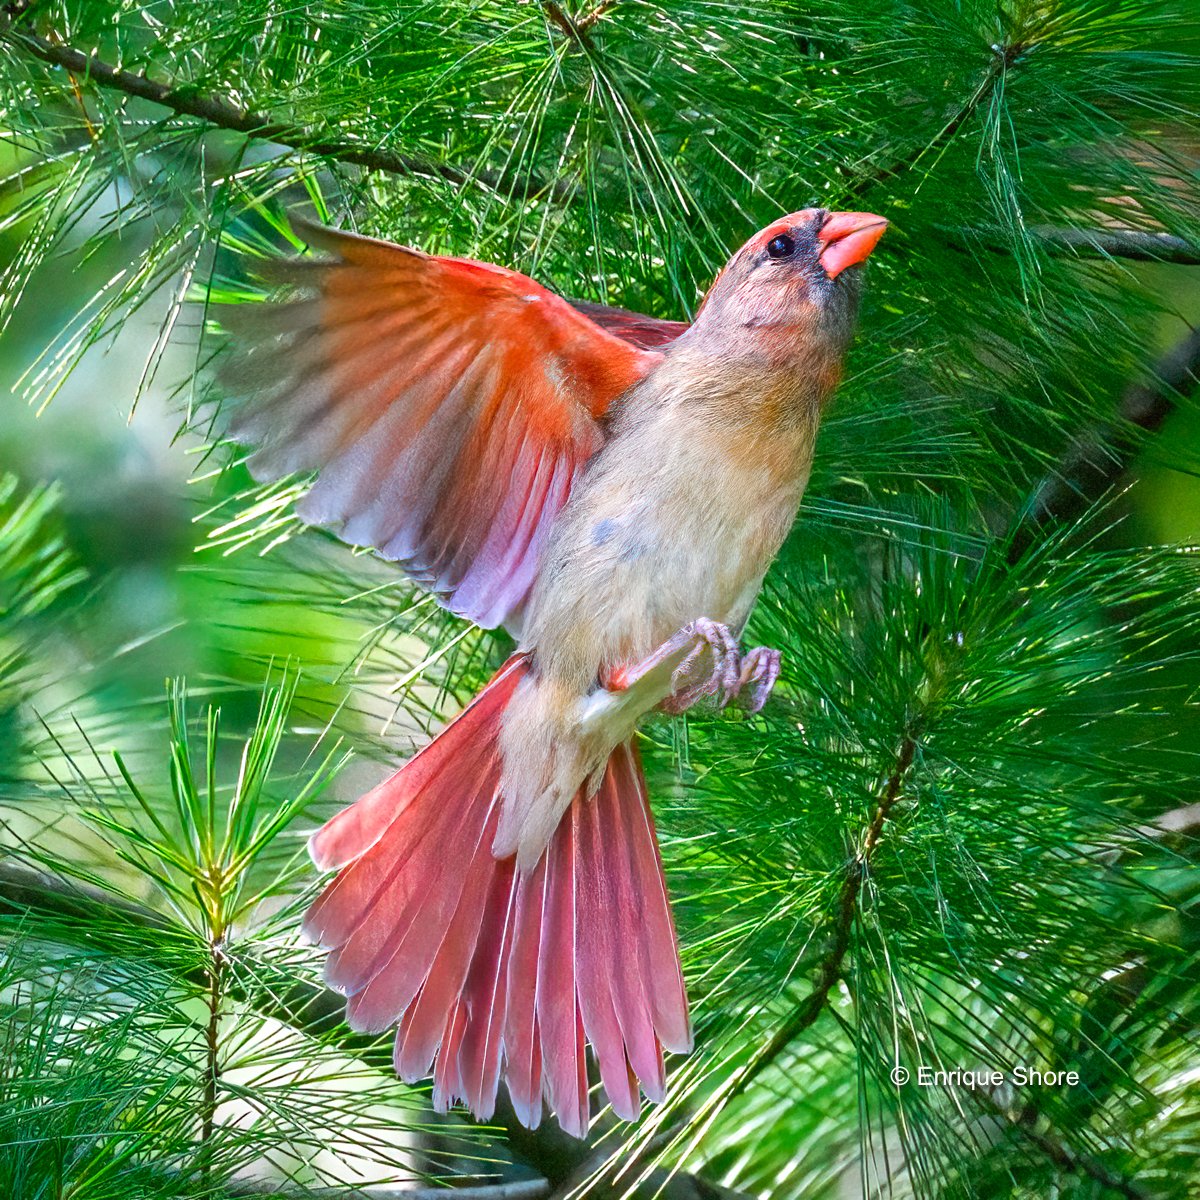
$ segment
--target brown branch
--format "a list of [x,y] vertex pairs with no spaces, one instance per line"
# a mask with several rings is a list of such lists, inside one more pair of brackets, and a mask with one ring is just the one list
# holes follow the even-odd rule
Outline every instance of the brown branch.
[[588,48],[592,48],[592,44],[586,36],[588,31],[608,13],[619,0],[603,0],[590,10],[577,18],[572,18],[556,0],[543,0],[543,9],[551,20],[568,39]]
[[722,1102],[733,1100],[803,1032],[816,1022],[842,973],[858,911],[862,886],[885,825],[899,798],[917,748],[916,734],[911,730],[905,734],[897,752],[894,764],[860,847],[846,867],[840,892],[829,949],[821,960],[816,982],[808,995],[793,1011],[768,1042],[733,1079]]
[[1030,1142],[1057,1166],[1077,1175],[1085,1176],[1109,1190],[1132,1200],[1148,1200],[1149,1193],[1134,1182],[1112,1172],[1100,1162],[1086,1155],[1081,1155],[1058,1140],[1031,1126],[1036,1116],[1036,1109],[1028,1108],[1015,1112],[999,1102],[994,1094],[986,1088],[975,1087],[968,1090],[968,1095],[981,1109],[1005,1123],[1016,1135]]
[[[662,1168],[653,1168],[634,1184],[619,1185],[614,1179],[611,1194],[625,1200],[743,1200],[752,1200],[746,1193],[712,1182],[696,1175],[680,1173],[674,1175]],[[609,1195],[598,1186],[603,1172],[618,1164],[627,1170],[647,1153],[646,1148],[632,1153],[607,1147],[594,1155],[585,1158],[573,1172],[562,1180],[550,1195],[549,1200],[573,1200],[584,1195],[592,1197]]]
[[583,32],[577,24],[555,0],[543,0],[542,7],[547,16],[569,40],[581,45],[587,45]]
[[619,0],[602,0],[592,10],[576,20],[575,25],[578,30],[585,32],[602,19],[612,9],[616,6]]
[[[0,912],[42,914],[64,919],[64,932],[89,945],[103,944],[104,931],[100,916],[136,934],[178,932],[173,925],[159,914],[90,886],[70,883],[11,861],[0,862]],[[301,1195],[322,1200],[502,1200],[540,1200],[551,1195],[552,1183],[563,1196],[590,1174],[592,1148],[549,1125],[533,1132],[518,1126],[509,1146],[527,1163],[547,1175],[545,1179],[458,1188],[305,1189]],[[845,957],[861,885],[891,810],[898,801],[917,743],[906,737],[859,851],[847,869],[840,896],[833,943],[812,993],[762,1053],[779,1052],[819,1015],[837,979]],[[319,1032],[326,1037],[336,1028],[340,1045],[387,1069],[391,1051],[376,1052],[379,1041],[339,1029],[345,999],[328,990],[290,978],[284,987],[272,990],[276,1005],[268,1015],[307,1032]],[[1144,1200],[1144,1192],[1096,1162],[1073,1151],[996,1105],[997,1113],[1059,1166],[1085,1175],[1132,1200]],[[749,1200],[744,1194],[692,1175],[651,1171],[633,1193],[621,1189],[621,1196],[640,1200]],[[278,1195],[286,1200],[301,1200],[285,1183],[234,1179],[221,1185],[230,1196]],[[515,1124],[515,1118],[505,1116],[501,1102],[500,1123]],[[985,1104],[990,1098],[975,1091],[971,1094]]]
[[1020,1135],[1032,1143],[1057,1166],[1076,1175],[1083,1175],[1109,1190],[1133,1200],[1148,1200],[1149,1194],[1137,1184],[1113,1173],[1092,1158],[1079,1155],[1058,1141],[1039,1131],[1018,1125]]
[[321,132],[268,114],[241,108],[224,98],[189,88],[171,86],[119,68],[94,55],[20,29],[10,28],[11,15],[0,23],[0,38],[16,49],[51,66],[65,69],[71,76],[80,76],[97,86],[154,103],[178,115],[197,118],[213,126],[346,164],[403,176],[437,178],[462,186],[478,185],[508,196],[527,199],[546,193],[567,199],[574,190],[558,181],[550,183],[508,172],[471,171],[423,157],[333,138]]
[[208,1015],[204,1038],[203,1084],[201,1106],[201,1129],[197,1160],[199,1164],[201,1179],[206,1185],[210,1177],[221,1079],[221,1053],[220,1028],[224,1005],[226,970],[227,964],[219,941],[213,941],[209,947],[209,960],[205,968],[207,983],[205,999]]
[[929,142],[890,162],[872,168],[854,180],[844,197],[847,202],[861,197],[879,185],[899,177],[915,167],[928,155],[936,152],[948,144],[982,104],[990,99],[1010,68],[1030,47],[1019,41],[1009,45],[993,47],[993,57],[971,96],[950,117],[939,131]]
[[[214,1194],[224,1197],[277,1197],[281,1200],[542,1200],[549,1195],[549,1185],[543,1180],[516,1181],[467,1186],[460,1188],[440,1185],[414,1186],[410,1183],[379,1186],[318,1187],[294,1185],[284,1179],[241,1178],[223,1179]],[[180,1172],[162,1172],[173,1180],[179,1180]]]
[[[478,185],[508,196],[528,199],[544,194],[566,203],[578,194],[577,186],[560,180],[548,181],[507,172],[469,171],[454,165],[334,138],[269,114],[243,109],[224,98],[191,89],[174,87],[125,70],[50,38],[10,28],[12,20],[28,6],[11,2],[0,10],[0,39],[49,65],[65,69],[81,107],[80,76],[100,87],[152,102],[176,114],[193,117],[216,127],[345,164],[402,176],[437,178],[462,186]],[[1037,226],[1030,230],[1051,253],[1200,265],[1200,248],[1173,234],[1131,230],[1096,230]],[[922,157],[946,144],[993,91],[1004,67],[1021,51],[1015,48],[998,54],[972,97],[959,109],[930,143],[906,157],[859,177],[847,195],[853,199],[916,165]],[[573,20],[556,0],[546,0],[542,8],[566,37],[590,46],[586,33],[616,5],[617,0],[604,0],[580,18]],[[948,231],[961,244],[977,244],[1000,254],[1011,250],[990,231]],[[94,140],[96,133],[85,110],[84,119]]]
[[[1047,253],[1053,256],[1086,259],[1118,259],[1186,265],[1200,265],[1200,248],[1186,239],[1166,232],[1128,229],[1095,229],[1046,225],[1028,227],[1026,233]],[[951,249],[967,253],[980,249],[1001,255],[1012,254],[1012,240],[993,228],[943,229]]]
[[[1119,258],[1137,261],[1163,262],[1182,265],[1200,265],[1200,248],[1183,238],[1166,232],[1125,229],[1089,229],[1036,225],[1028,231],[1051,252],[1083,258]],[[1004,250],[1002,246],[988,245],[989,249]]]
[[1117,423],[1096,423],[1079,434],[1066,449],[1055,468],[1037,485],[1012,534],[1007,557],[1013,563],[1029,549],[1041,528],[1048,523],[1074,520],[1114,488],[1126,471],[1141,440],[1126,439],[1127,447],[1124,453],[1112,448],[1113,435],[1121,436],[1121,424],[1144,434],[1156,432],[1181,401],[1191,397],[1200,385],[1200,328],[1194,329],[1163,355],[1151,370],[1148,378],[1129,387],[1120,403]]
[[[1200,266],[1200,247],[1181,237],[1165,232],[1124,229],[1093,229],[1038,225],[1027,230],[1049,253],[1084,258],[1114,258]],[[868,170],[853,181],[844,198],[848,202],[862,198],[877,186],[897,178],[914,168],[928,155],[944,149],[982,105],[989,101],[1007,73],[1033,46],[1017,39],[1013,44],[993,47],[993,57],[971,96],[950,117],[932,140],[893,161]],[[993,230],[947,231],[961,247],[977,245],[997,253],[1011,253],[1011,246]]]
[[522,1181],[456,1188],[433,1186],[417,1187],[398,1185],[393,1187],[343,1188],[290,1188],[278,1181],[234,1180],[222,1183],[221,1192],[232,1197],[274,1196],[287,1200],[541,1200],[549,1194],[549,1185],[543,1180]]
[[[821,959],[815,984],[766,1044],[758,1050],[745,1066],[728,1078],[706,1106],[710,1118],[742,1094],[753,1080],[782,1054],[800,1034],[814,1024],[826,1007],[831,992],[842,975],[859,906],[862,886],[885,825],[901,794],[902,788],[915,757],[917,743],[914,727],[910,726],[899,746],[889,775],[858,849],[845,867],[828,949]],[[632,1167],[652,1152],[651,1146],[645,1146],[632,1156],[624,1155],[609,1165],[620,1165],[622,1175],[627,1175]],[[569,1183],[579,1183],[589,1175],[582,1167]],[[564,1188],[554,1196],[570,1196],[571,1188]],[[647,1185],[644,1178],[638,1192]]]

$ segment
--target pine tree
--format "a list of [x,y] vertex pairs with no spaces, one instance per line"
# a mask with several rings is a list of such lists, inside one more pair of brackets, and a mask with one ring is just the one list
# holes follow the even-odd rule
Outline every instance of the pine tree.
[[[271,1177],[279,1194],[351,1197],[364,1182],[475,1185],[477,1197],[632,1196],[1182,1197],[1199,1194],[1197,814],[1200,574],[1184,516],[1155,508],[1152,481],[1168,473],[1195,514],[1197,336],[1182,320],[1200,263],[1200,16],[1191,0],[875,0],[814,6],[783,0],[601,0],[597,3],[365,0],[9,0],[0,9],[0,364],[35,409],[50,405],[77,368],[138,424],[148,405],[169,406],[194,475],[185,554],[163,551],[189,647],[128,614],[125,635],[106,615],[119,603],[77,516],[88,500],[8,474],[0,488],[0,713],[2,717],[0,1192],[13,1197],[243,1196]],[[861,327],[798,523],[754,613],[747,642],[781,647],[785,675],[763,714],[661,719],[643,738],[694,1005],[697,1052],[673,1065],[669,1100],[629,1127],[602,1113],[587,1144],[503,1118],[487,1129],[430,1112],[427,1093],[392,1078],[388,1043],[348,1033],[296,921],[315,888],[302,837],[372,775],[345,757],[398,762],[505,657],[505,637],[466,628],[376,562],[299,525],[290,508],[304,481],[256,488],[214,422],[222,333],[208,306],[256,299],[258,258],[301,248],[287,213],[521,269],[563,294],[682,320],[733,247],[770,218],[809,204],[883,212],[893,225],[872,261]],[[113,398],[96,355],[141,314],[153,316],[138,385]],[[116,513],[137,538],[143,513]]]

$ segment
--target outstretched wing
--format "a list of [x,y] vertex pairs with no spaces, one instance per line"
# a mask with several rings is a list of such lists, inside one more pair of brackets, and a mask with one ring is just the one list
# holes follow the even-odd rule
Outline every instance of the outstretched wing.
[[315,469],[318,478],[297,509],[305,522],[332,527],[347,542],[377,549],[452,610],[484,627],[516,626],[549,530],[581,469],[604,440],[598,421],[613,402],[662,358],[611,332],[526,276],[490,264],[434,256],[373,239],[297,222],[301,235],[334,258],[291,260],[274,265],[270,274],[300,289],[300,298],[284,303],[236,306],[228,323],[246,336],[225,377],[247,398],[230,429],[231,438],[257,447],[247,464],[260,481]]

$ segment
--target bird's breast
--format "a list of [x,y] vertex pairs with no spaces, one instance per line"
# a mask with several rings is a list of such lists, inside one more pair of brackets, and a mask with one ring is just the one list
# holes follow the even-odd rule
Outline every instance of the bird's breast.
[[739,627],[744,622],[764,574],[792,524],[808,474],[816,423],[781,432],[695,404],[654,406],[625,420],[588,468],[559,519],[531,599],[526,639],[547,669],[590,681],[607,669],[639,661],[683,625],[703,616]]

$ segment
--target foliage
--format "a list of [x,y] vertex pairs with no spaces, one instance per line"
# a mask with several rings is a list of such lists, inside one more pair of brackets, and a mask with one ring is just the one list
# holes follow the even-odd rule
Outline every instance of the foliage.
[[[621,1196],[662,1167],[756,1196],[1187,1196],[1200,1141],[1194,1034],[1200,1003],[1195,823],[1198,567],[1187,544],[1147,544],[1140,493],[1106,494],[1124,465],[1153,462],[1195,474],[1195,451],[1171,425],[1160,435],[1123,402],[1194,300],[1187,268],[1069,247],[1061,230],[1128,231],[1200,245],[1195,176],[1200,21],[1186,0],[918,0],[808,6],[785,0],[608,0],[591,9],[532,2],[37,0],[0,9],[0,321],[23,356],[16,390],[41,410],[77,375],[106,379],[93,351],[142,329],[139,366],[116,399],[137,424],[167,407],[181,427],[170,453],[192,469],[195,519],[153,566],[179,594],[170,634],[94,620],[128,580],[113,570],[80,587],[91,540],[51,514],[55,492],[6,481],[0,492],[0,700],[21,736],[5,754],[5,839],[41,882],[5,877],[0,1181],[11,1195],[217,1194],[264,1157],[292,1184],[535,1171],[565,1188]],[[364,758],[399,759],[499,661],[502,638],[466,629],[371,560],[299,527],[290,507],[302,481],[256,488],[209,423],[220,334],[208,306],[256,297],[255,258],[300,247],[285,219],[292,209],[419,246],[512,264],[568,295],[685,317],[730,249],[777,213],[813,204],[884,212],[893,225],[872,261],[861,335],[823,432],[802,519],[770,577],[747,637],[784,650],[785,677],[758,718],[694,716],[648,729],[647,756],[695,1006],[698,1052],[673,1066],[670,1098],[632,1129],[603,1121],[566,1169],[551,1131],[523,1141],[430,1118],[424,1094],[390,1079],[386,1054],[333,1021],[295,922],[311,884],[298,836],[375,774],[354,763],[332,780],[339,734]],[[1075,512],[1033,519],[1044,480],[1070,467],[1080,444],[1102,469]],[[893,1070],[1003,1071],[999,1086],[896,1084]],[[192,698],[209,702],[198,738],[178,683],[163,715],[158,680],[178,669],[188,663]],[[1073,1087],[1013,1084],[1016,1068],[1078,1072]],[[77,268],[71,291],[54,288],[62,261]]]
[[314,1025],[300,1024],[304,1001],[287,999],[295,978],[313,973],[311,959],[290,934],[304,898],[304,849],[284,832],[326,786],[340,763],[336,746],[275,788],[269,778],[284,735],[296,680],[288,676],[266,690],[231,787],[220,781],[220,710],[209,706],[203,726],[203,768],[196,762],[182,683],[169,688],[169,797],[155,796],[134,780],[119,754],[99,785],[81,772],[64,787],[71,797],[86,798],[80,817],[99,834],[110,859],[130,868],[116,890],[74,861],[36,844],[25,857],[63,880],[33,918],[12,903],[0,973],[8,1050],[1,1079],[5,1153],[0,1159],[10,1195],[108,1197],[133,1188],[148,1195],[219,1195],[234,1173],[262,1178],[265,1166],[300,1183],[421,1177],[449,1170],[462,1137],[444,1136],[439,1149],[419,1146],[427,1126],[417,1100],[376,1065],[349,1058]]

